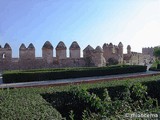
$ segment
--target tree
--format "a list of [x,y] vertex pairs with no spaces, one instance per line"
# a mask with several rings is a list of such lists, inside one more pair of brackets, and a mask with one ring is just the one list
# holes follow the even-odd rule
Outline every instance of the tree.
[[155,47],[153,53],[156,58],[157,69],[160,69],[160,63],[159,65],[160,57],[160,47]]
[[156,47],[155,46],[154,51],[153,53],[156,58],[160,59],[160,47]]
[[113,58],[109,58],[108,61],[109,66],[110,65],[114,65],[118,64],[118,60],[112,57]]
[[87,56],[85,59],[85,65],[88,67],[94,66],[94,64],[91,56]]

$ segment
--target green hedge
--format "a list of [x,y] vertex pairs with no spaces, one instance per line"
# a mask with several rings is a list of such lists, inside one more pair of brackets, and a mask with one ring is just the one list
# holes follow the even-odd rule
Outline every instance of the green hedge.
[[[148,82],[143,82],[142,85],[138,83],[132,84],[134,85],[127,84],[115,86],[105,87],[97,87],[89,89],[83,89],[75,87],[74,87],[69,91],[65,91],[53,93],[42,94],[43,98],[48,102],[61,113],[61,115],[69,120],[69,114],[71,110],[73,110],[75,117],[74,115],[75,120],[80,119],[82,119],[83,113],[83,111],[87,109],[88,110],[92,113],[96,113],[98,116],[98,113],[103,111],[101,111],[104,107],[108,107],[107,109],[109,114],[106,116],[114,116],[114,117],[122,115],[122,117],[125,113],[134,112],[147,112],[147,111],[151,113],[152,109],[156,108],[155,112],[157,112],[157,99],[160,105],[160,82],[158,81],[150,81]],[[112,104],[109,106],[102,105],[106,102],[106,94],[104,97],[104,93],[105,89],[107,89],[109,94],[108,95],[109,99],[110,97],[110,102],[106,103],[106,105]]]
[[156,62],[155,61],[149,69],[151,71],[160,71],[160,64]]
[[148,69],[150,70],[148,71],[160,71],[160,69],[155,68],[157,67],[152,67]]
[[3,76],[3,82],[6,83],[24,82],[39,81],[50,80],[63,79],[70,78],[87,77],[96,76],[113,75],[117,74],[132,73],[141,72],[145,72],[147,68],[146,66],[130,65],[124,65],[122,66],[104,67],[98,67],[100,68],[95,67],[89,68],[73,68],[55,69],[41,70],[37,70],[19,71],[9,71],[4,73]]
[[[0,89],[0,120],[15,120],[20,119],[18,120],[29,119],[49,120],[52,119],[61,120],[61,114],[64,118],[64,116],[68,116],[71,109],[74,110],[76,109],[78,111],[74,111],[74,114],[79,111],[83,111],[83,107],[88,105],[82,103],[82,101],[76,97],[73,93],[74,92],[69,92],[69,91],[73,86],[68,85],[66,86],[42,87],[34,88],[24,88],[16,89],[18,88],[10,89]],[[148,97],[149,96],[153,97],[151,98],[158,98],[159,102],[160,100],[160,75],[155,76],[142,78],[136,78],[124,80],[119,81],[119,80],[104,82],[97,83],[87,84],[74,85],[74,87],[78,87],[84,89],[88,89],[86,90],[90,93],[96,94],[100,99],[103,99],[103,92],[105,88],[107,88],[112,101],[117,101],[117,99],[124,105],[125,105],[125,103],[120,101],[124,98],[125,94],[123,94],[126,90],[125,91],[126,86],[132,86],[138,82],[142,83],[142,84],[147,86]],[[122,119],[120,118],[125,116],[123,113],[118,119]],[[147,109],[146,112],[142,111],[137,111],[136,113],[138,112],[147,113]],[[93,120],[95,119],[91,119],[89,120]]]
[[60,113],[48,103],[43,99],[41,95],[36,92],[36,90],[31,90],[13,89],[9,89],[5,90],[0,90],[0,120],[55,120],[62,120],[62,117]]
[[158,81],[152,81],[144,82],[142,83],[148,87],[148,95],[152,97],[153,98],[158,98],[158,102],[160,105],[160,80],[156,80]]

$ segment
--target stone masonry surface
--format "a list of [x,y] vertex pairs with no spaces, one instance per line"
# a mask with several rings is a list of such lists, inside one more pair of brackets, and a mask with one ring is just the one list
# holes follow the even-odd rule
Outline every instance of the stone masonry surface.
[[99,67],[106,66],[106,64],[110,58],[112,58],[116,60],[120,63],[122,64],[126,63],[131,64],[138,64],[143,63],[144,59],[146,59],[150,61],[152,55],[151,54],[152,49],[146,48],[151,51],[149,52],[145,52],[148,50],[144,49],[143,48],[143,52],[146,54],[144,56],[143,53],[139,53],[131,52],[131,48],[129,45],[127,48],[127,54],[123,54],[123,44],[120,42],[117,46],[112,44],[111,42],[110,44],[104,43],[103,47],[98,46],[94,49],[92,46],[88,45],[83,51],[83,57],[81,57],[81,49],[77,42],[75,41],[73,42],[69,48],[69,57],[66,56],[67,48],[64,42],[62,41],[59,42],[55,49],[56,51],[56,55],[53,55],[54,48],[50,42],[46,41],[42,47],[42,57],[35,57],[35,53],[36,49],[32,43],[31,42],[27,48],[25,44],[21,44],[20,48],[19,49],[19,58],[13,58],[12,55],[12,49],[8,43],[5,44],[3,48],[0,44],[0,71],[9,70],[20,70],[33,69],[48,68],[52,68],[73,67],[89,67],[94,66]]

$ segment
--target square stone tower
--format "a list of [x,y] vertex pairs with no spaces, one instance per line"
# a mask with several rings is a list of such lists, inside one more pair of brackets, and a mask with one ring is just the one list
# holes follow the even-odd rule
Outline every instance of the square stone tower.
[[57,59],[66,59],[66,50],[67,48],[65,44],[63,43],[65,42],[60,41],[57,46],[56,49],[56,55]]
[[4,48],[0,47],[0,61],[4,61],[11,62],[12,58],[12,50],[9,44],[7,42],[4,46]]
[[43,46],[42,49],[42,57],[45,62],[49,64],[53,63],[53,48],[52,44],[48,41],[46,41]]
[[76,41],[74,41],[71,45],[69,49],[70,51],[70,58],[80,58],[80,47]]

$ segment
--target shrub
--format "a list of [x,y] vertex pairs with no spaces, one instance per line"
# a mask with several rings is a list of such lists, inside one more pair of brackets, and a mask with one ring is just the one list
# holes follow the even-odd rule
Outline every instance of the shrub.
[[[158,75],[156,76],[141,78],[137,78],[118,81],[117,79],[113,81],[88,84],[83,84],[71,86],[61,86],[33,88],[9,89],[0,89],[0,119],[4,120],[31,119],[40,119],[45,120],[51,119],[62,120],[61,116],[65,117],[69,120],[73,118],[77,120],[77,114],[79,114],[83,120],[91,120],[114,119],[131,119],[129,118],[124,118],[124,111],[130,110],[134,111],[134,107],[138,108],[137,101],[135,104],[134,101],[142,100],[134,98],[134,95],[138,97],[141,93],[145,93],[146,87],[148,94],[142,95],[147,98],[142,98],[143,102],[144,108],[137,110],[136,112],[145,113],[157,113],[160,111],[160,107],[156,108],[157,103],[156,102],[156,97],[160,102],[160,80],[159,82],[160,76]],[[107,101],[108,108],[110,102],[112,106],[110,110],[110,118],[106,118],[105,115],[101,115],[99,112],[97,113],[89,109],[90,103],[85,104],[81,101],[81,97],[77,97],[74,91],[75,90],[76,92],[80,91],[83,93],[91,94],[89,96],[97,96],[91,100],[93,100],[96,98],[100,99],[101,102]],[[138,88],[140,92],[137,96],[135,92]],[[130,107],[131,103],[134,103],[134,105]],[[134,84],[138,82],[143,84]],[[132,91],[134,87],[134,93]],[[109,111],[105,112],[109,114]],[[83,90],[85,92],[82,92],[82,88]]]
[[6,89],[8,90],[0,90],[0,120],[35,120],[33,119],[40,120],[51,120],[55,119],[59,120],[63,118],[61,116],[60,114],[56,109],[52,108],[52,106],[45,101],[39,94],[35,94],[33,90],[31,95],[30,91],[25,91],[17,89],[11,89],[13,90]]
[[[77,119],[82,119],[86,120],[95,119],[108,119],[113,117],[118,118],[118,117],[127,113],[142,111],[148,111],[148,112],[155,108],[156,110],[158,107],[157,99],[160,99],[160,98],[155,97],[155,98],[150,97],[147,92],[147,86],[143,85],[140,83],[135,83],[137,84],[126,86],[127,85],[121,86],[115,86],[111,89],[109,87],[105,88],[106,87],[99,89],[102,95],[98,95],[97,89],[100,87],[89,89],[73,87],[70,91],[64,93],[52,94],[42,94],[43,98],[47,99],[48,102],[52,104],[52,106],[56,108],[62,115],[62,116],[67,118],[68,119],[72,116],[72,118]],[[71,110],[73,114],[68,114],[70,113]],[[117,92],[118,89],[121,90]],[[115,89],[114,92],[112,90]],[[160,91],[160,89],[157,90]],[[115,92],[116,94],[113,93]],[[59,97],[56,96],[58,95]]]
[[119,63],[117,59],[113,58],[109,58],[107,62],[108,62],[109,65],[117,65]]
[[106,67],[102,67],[80,68],[72,68],[56,69],[42,70],[18,71],[20,72],[14,71],[9,71],[4,73],[3,76],[3,82],[6,83],[23,82],[39,81],[50,80],[62,79],[73,78],[84,77],[99,76],[110,75],[117,74],[132,73],[141,72],[145,72],[147,68],[146,66],[130,65],[119,65],[121,66]]

